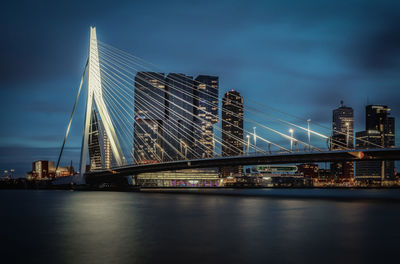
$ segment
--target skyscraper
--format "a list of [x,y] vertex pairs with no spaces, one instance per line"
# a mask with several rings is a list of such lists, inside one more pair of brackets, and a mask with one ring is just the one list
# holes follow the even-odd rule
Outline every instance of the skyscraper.
[[89,129],[89,138],[88,145],[90,165],[90,170],[102,169],[103,168],[108,169],[112,167],[113,158],[110,141],[107,135],[103,124],[99,118],[98,110],[94,109],[92,111],[90,126]]
[[104,128],[102,129],[103,133],[103,138],[102,136],[103,141],[102,144],[103,142],[104,155],[103,160],[105,170],[106,169],[110,169],[112,166],[112,153],[110,141],[106,133]]
[[340,135],[344,135],[344,140],[340,140],[337,144],[352,148],[353,146],[354,121],[354,115],[353,108],[345,106],[344,105],[342,100],[341,103],[340,107],[334,110],[333,109],[333,114],[332,125],[333,131],[332,135],[335,136]]
[[218,91],[219,81],[217,76],[199,75],[195,80],[194,102],[195,108],[194,115],[198,116],[193,121],[197,124],[194,130],[195,140],[195,151],[197,155],[203,158],[212,157],[214,150],[214,136],[213,125],[218,122]]
[[[237,156],[243,154],[243,148],[244,144],[243,137],[243,98],[239,92],[233,90],[225,93],[222,103],[222,156]],[[221,167],[221,172],[222,176],[226,177],[234,173],[242,173],[242,166]]]
[[[354,131],[354,117],[353,108],[344,106],[343,102],[342,100],[339,108],[333,110],[332,127],[332,133],[330,150],[341,150],[350,149],[354,147],[353,139]],[[346,180],[353,179],[354,169],[354,162],[331,162],[331,171],[334,176],[340,180]]]
[[175,160],[194,157],[193,115],[194,111],[193,103],[194,85],[193,77],[182,74],[174,73],[170,73],[166,78],[166,88],[167,92],[166,109],[165,137],[169,144],[164,143],[164,148],[169,157]]
[[103,168],[102,167],[102,159],[100,141],[100,127],[97,112],[94,108],[92,111],[89,130],[88,146],[90,165],[90,170],[94,170]]
[[134,106],[134,114],[135,118],[134,129],[134,138],[133,155],[135,163],[152,163],[161,161],[163,157],[163,129],[166,112],[166,100],[164,80],[164,73],[146,72],[138,72],[135,77]]
[[[393,117],[389,117],[390,113],[390,109],[386,106],[382,105],[368,105],[366,108],[366,131],[356,132],[356,147],[362,149],[385,147],[386,148],[395,146],[395,121]],[[378,181],[382,181],[386,179],[393,179],[394,175],[394,161],[366,161],[364,162],[357,162],[356,167],[356,178],[359,180]]]

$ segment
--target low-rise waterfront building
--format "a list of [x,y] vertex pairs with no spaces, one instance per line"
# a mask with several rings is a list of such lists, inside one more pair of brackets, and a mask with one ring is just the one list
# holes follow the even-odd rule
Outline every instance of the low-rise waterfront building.
[[26,176],[27,180],[49,180],[62,177],[70,176],[75,174],[75,172],[71,162],[70,166],[60,167],[57,168],[57,172],[56,170],[54,161],[43,160],[39,160],[32,163],[32,171],[28,172]]
[[219,177],[219,173],[214,169],[206,169],[192,169],[172,171],[159,172],[149,173],[144,173],[138,174],[135,178],[136,184],[142,187],[216,187],[221,186],[223,180]]

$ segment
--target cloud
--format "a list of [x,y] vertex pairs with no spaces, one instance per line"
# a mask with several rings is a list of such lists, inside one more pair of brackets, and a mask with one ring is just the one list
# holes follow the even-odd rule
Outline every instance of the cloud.
[[365,32],[354,42],[353,47],[350,51],[352,55],[351,57],[359,68],[375,73],[380,73],[394,70],[398,72],[400,68],[400,20],[397,12],[395,17],[389,15],[389,17],[385,17],[375,25],[371,25],[372,27],[370,31]]

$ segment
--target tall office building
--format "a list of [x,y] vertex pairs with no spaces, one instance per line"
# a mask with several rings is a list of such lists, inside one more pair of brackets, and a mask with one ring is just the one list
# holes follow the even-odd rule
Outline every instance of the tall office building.
[[341,141],[337,143],[342,146],[349,147],[353,147],[353,143],[354,123],[354,115],[353,108],[345,106],[342,100],[340,106],[340,107],[334,110],[333,111],[332,127],[333,131],[332,135],[334,136],[339,135],[344,135],[345,140],[341,140]]
[[90,123],[89,131],[88,146],[89,156],[90,166],[90,170],[93,170],[102,169],[102,157],[101,152],[100,137],[101,133],[100,130],[100,126],[97,111],[93,108]]
[[218,122],[218,91],[219,81],[217,76],[199,75],[195,80],[194,101],[195,109],[194,114],[199,118],[194,118],[193,120],[196,124],[196,128],[194,129],[195,141],[195,151],[197,155],[203,158],[212,157],[214,152],[214,136],[213,125]]
[[[393,117],[389,117],[390,113],[390,109],[386,106],[382,105],[368,105],[366,108],[366,131],[356,132],[356,147],[360,149],[377,148],[382,147],[389,148],[395,146],[395,121]],[[365,161],[356,163],[356,177],[358,180],[377,181],[381,181],[387,179],[394,179],[394,161]]]
[[164,142],[164,148],[169,157],[175,160],[179,160],[187,158],[194,158],[194,149],[193,151],[194,143],[193,127],[194,99],[193,95],[194,93],[194,84],[193,77],[182,74],[174,73],[169,73],[165,80],[166,88],[166,120],[164,133],[164,137],[168,143]]
[[390,117],[390,110],[387,106],[381,105],[368,105],[366,108],[366,131],[374,130],[380,132],[381,136],[381,146],[386,147],[395,147],[395,121],[394,117]]
[[104,168],[106,169],[110,169],[113,165],[112,161],[113,161],[112,149],[111,148],[110,140],[107,135],[105,131],[104,127],[102,127],[102,140],[103,150],[104,150],[102,154],[103,154],[103,160]]
[[113,156],[110,141],[107,135],[103,124],[99,118],[98,110],[93,109],[91,119],[89,130],[89,139],[88,144],[90,167],[89,165],[90,170],[102,169],[103,168],[108,169],[112,167],[113,163]]
[[[344,106],[343,102],[342,100],[339,108],[333,110],[332,127],[332,133],[330,150],[339,150],[352,149],[354,146],[354,142],[353,138],[354,132],[354,115],[353,108]],[[349,180],[354,178],[354,162],[331,162],[331,171],[334,176],[339,180]]]
[[[239,92],[233,90],[225,93],[222,103],[222,156],[237,156],[243,154],[244,141],[243,140],[243,98]],[[242,166],[231,166],[229,167],[221,167],[221,173],[223,177],[238,173],[242,173]]]
[[134,106],[134,117],[135,115],[134,130],[133,151],[134,163],[141,164],[158,162],[162,160],[164,155],[163,144],[163,128],[166,114],[166,97],[164,79],[164,73],[148,72],[138,72],[135,77]]

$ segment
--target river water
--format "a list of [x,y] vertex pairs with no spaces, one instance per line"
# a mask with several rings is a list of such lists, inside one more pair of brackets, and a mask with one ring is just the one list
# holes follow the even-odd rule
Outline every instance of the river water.
[[[203,195],[158,193],[104,192],[26,190],[1,190],[0,195],[0,263],[399,263],[400,231],[400,202],[388,199],[370,200],[375,195],[379,197],[399,197],[400,190],[353,190],[352,197],[338,200],[344,190],[329,190],[332,196],[322,195],[320,200],[314,190],[302,190],[302,197],[292,190],[274,190],[275,196],[263,194],[261,189],[257,196],[247,195],[250,190],[238,190],[236,194],[248,193],[244,195]],[[368,200],[355,199],[366,195]],[[314,199],[308,199],[307,191]]]

